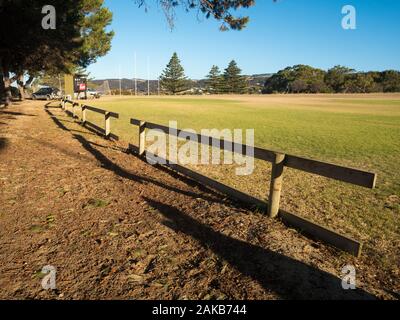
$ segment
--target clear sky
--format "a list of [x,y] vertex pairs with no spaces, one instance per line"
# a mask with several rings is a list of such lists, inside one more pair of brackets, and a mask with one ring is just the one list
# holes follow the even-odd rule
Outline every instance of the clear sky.
[[[212,19],[201,18],[195,11],[188,13],[178,9],[175,27],[171,32],[161,8],[157,6],[155,0],[148,0],[149,8],[147,14],[143,9],[136,6],[133,0],[106,0],[105,4],[114,14],[111,28],[115,33],[110,52],[88,68],[92,77],[97,79],[122,77],[134,78],[134,53],[137,53],[137,77],[147,79],[147,60],[149,60],[150,78],[157,78],[169,60],[174,50],[178,53],[187,76],[194,79],[203,78],[214,63],[224,70],[230,60],[235,59],[245,74],[251,74],[275,72],[287,66],[298,64],[306,64],[325,69],[339,64],[348,66],[361,71],[393,69],[400,70],[400,0],[280,0],[275,3],[271,0],[256,0],[256,6],[242,12],[250,16],[250,22],[245,30],[223,32],[219,31],[220,23]],[[341,10],[344,5],[353,5],[357,11],[357,30],[343,30],[341,23],[343,16]]]

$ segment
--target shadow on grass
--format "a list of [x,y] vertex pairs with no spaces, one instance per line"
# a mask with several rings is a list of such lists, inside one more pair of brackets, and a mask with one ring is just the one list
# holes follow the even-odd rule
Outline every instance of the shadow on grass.
[[103,153],[93,147],[90,142],[80,135],[73,134],[73,137],[79,141],[83,147],[85,149],[89,152],[100,162],[102,167],[113,172],[119,176],[123,178],[135,181],[141,183],[150,183],[157,186],[173,192],[178,193],[194,198],[201,198],[208,201],[218,203],[225,203],[224,201],[217,198],[213,198],[205,196],[204,194],[200,194],[180,189],[151,178],[141,176],[137,174],[128,171],[121,167],[117,164],[108,159]]
[[[148,198],[144,198],[150,206],[157,210],[166,218],[164,224],[178,233],[186,234],[199,242],[205,249],[209,249],[226,261],[244,275],[250,277],[262,285],[265,290],[272,291],[284,299],[320,299],[369,300],[376,299],[376,297],[362,290],[343,290],[340,278],[299,261],[262,247],[250,244],[244,241],[232,238],[215,231],[210,227],[201,223],[172,206],[155,201]],[[219,194],[215,192],[216,198],[179,189],[156,180],[133,173],[126,170],[110,160],[107,156],[94,147],[95,143],[90,142],[81,135],[72,133],[73,138],[77,139],[85,149],[90,153],[101,163],[102,167],[113,172],[121,177],[141,183],[150,183],[171,191],[195,198],[200,198],[213,202],[228,204],[233,203],[221,199]],[[71,132],[53,113],[46,109],[46,111],[57,126],[66,131]]]
[[[76,130],[67,128],[63,123],[72,123],[72,124],[76,123],[76,122],[72,120],[60,119],[54,115],[51,111],[48,110],[49,107],[45,107],[45,111],[59,127],[66,131],[80,133],[92,135],[97,135],[97,134],[89,132],[85,132],[80,130]],[[58,108],[56,107],[50,107],[53,108]]]
[[[200,198],[206,200],[210,202],[219,203],[223,203],[225,204],[229,202],[220,199],[217,194],[215,198],[206,196],[206,195],[199,193],[195,193],[190,191],[182,190],[173,186],[163,183],[155,179],[150,178],[139,175],[128,171],[112,161],[105,155],[100,151],[92,146],[97,144],[89,141],[81,135],[72,133],[72,137],[81,143],[82,147],[94,156],[96,160],[100,162],[102,167],[113,172],[119,176],[123,178],[131,180],[140,183],[150,183],[154,185],[176,193],[182,194],[189,197],[194,198]],[[51,118],[56,125],[63,130],[70,132],[73,131],[65,126],[52,112],[45,108],[46,113],[48,113]]]
[[209,249],[243,274],[255,280],[267,290],[276,293],[283,299],[312,299],[369,300],[376,299],[376,297],[362,290],[343,290],[341,284],[341,279],[331,274],[313,267],[304,263],[270,250],[224,235],[203,224],[186,214],[171,206],[144,197],[145,201],[166,219],[162,223],[176,232],[185,234],[198,241],[205,249]]

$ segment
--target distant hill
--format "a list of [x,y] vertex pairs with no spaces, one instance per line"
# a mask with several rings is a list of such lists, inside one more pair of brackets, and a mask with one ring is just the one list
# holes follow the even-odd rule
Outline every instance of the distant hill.
[[[111,90],[119,90],[120,86],[120,80],[111,78],[109,79],[105,79],[91,80],[90,82],[94,84],[97,88],[95,89],[103,91],[104,89],[104,83],[108,81],[108,85]],[[257,74],[248,76],[250,86],[263,86],[266,79],[270,77],[273,74]],[[126,90],[134,90],[134,79],[130,79],[122,78],[121,81],[121,89],[125,91]],[[137,79],[137,88],[139,93],[147,92],[148,85],[147,80],[143,79]],[[202,79],[198,80],[190,80],[192,84],[192,88],[200,89],[204,89],[206,85],[206,79]],[[158,88],[158,80],[150,80],[150,92],[157,92]]]

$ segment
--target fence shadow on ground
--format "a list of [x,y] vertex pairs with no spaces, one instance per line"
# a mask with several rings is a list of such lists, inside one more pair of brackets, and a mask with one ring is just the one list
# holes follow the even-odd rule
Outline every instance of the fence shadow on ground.
[[165,218],[163,224],[177,232],[186,234],[196,240],[205,248],[211,250],[243,274],[252,278],[262,285],[267,291],[271,291],[277,294],[283,299],[313,299],[374,300],[376,297],[362,290],[342,290],[341,279],[333,275],[296,260],[273,251],[235,239],[217,232],[210,227],[201,223],[170,205],[164,204],[144,197],[145,201]]
[[[258,209],[255,205],[237,201],[237,200],[229,198],[225,195],[217,192],[204,185],[197,181],[196,181],[189,177],[187,177],[176,171],[172,169],[161,164],[154,164],[152,166],[163,172],[167,174],[174,179],[179,180],[191,187],[195,187],[201,191],[209,193],[214,195],[217,197],[222,197],[226,199],[222,202],[224,203],[245,209]],[[146,158],[139,155],[139,150],[138,146],[130,145],[128,150],[126,152],[134,156],[139,160],[145,162]]]
[[[337,299],[352,300],[356,299],[369,300],[377,299],[374,295],[360,289],[354,290],[342,290],[341,279],[333,275],[291,258],[264,248],[224,235],[201,223],[172,206],[143,197],[145,201],[165,218],[164,224],[175,231],[186,234],[199,242],[204,248],[209,249],[226,261],[244,275],[250,277],[260,283],[262,287],[277,294],[283,299]],[[153,184],[171,191],[195,198],[201,198],[211,202],[217,202],[232,205],[231,201],[223,200],[221,195],[206,188],[209,193],[215,195],[215,198],[183,190],[163,183],[128,171],[112,161],[104,154],[94,147],[95,143],[89,141],[81,135],[75,133],[64,125],[47,107],[46,111],[57,126],[63,130],[71,132],[73,138],[80,142],[84,149],[93,155],[102,167],[113,172],[121,177],[141,183],[145,182]],[[181,178],[178,174],[176,178]],[[189,179],[193,183],[198,184]]]
[[197,193],[185,190],[180,189],[176,187],[166,184],[154,179],[136,174],[128,171],[109,159],[107,156],[93,146],[94,145],[100,146],[98,144],[90,142],[86,138],[79,134],[73,133],[74,130],[67,128],[58,117],[51,112],[48,108],[44,108],[46,112],[58,127],[65,131],[71,132],[73,138],[80,142],[83,148],[94,156],[96,160],[100,162],[102,168],[109,170],[121,177],[127,179],[140,183],[150,183],[157,186],[176,193],[182,194],[195,199],[200,198],[211,202],[227,204],[232,202],[221,199],[219,194],[215,193],[215,197],[208,196],[201,193]]
[[[10,111],[7,109],[0,109],[0,120],[12,120],[16,120],[18,116],[26,116],[35,117],[36,115],[31,114],[27,114],[19,112],[14,111]],[[1,121],[0,121],[0,125],[7,125],[8,123]]]
[[121,167],[117,164],[108,158],[101,152],[97,149],[92,146],[91,142],[84,138],[83,136],[74,134],[74,138],[78,140],[84,148],[88,151],[100,162],[102,167],[113,172],[119,176],[123,178],[135,181],[141,183],[150,183],[159,187],[178,193],[188,196],[195,199],[200,198],[211,202],[222,203],[226,202],[216,198],[208,197],[203,194],[200,194],[180,189],[166,184],[154,179],[138,175],[138,174],[130,172]]

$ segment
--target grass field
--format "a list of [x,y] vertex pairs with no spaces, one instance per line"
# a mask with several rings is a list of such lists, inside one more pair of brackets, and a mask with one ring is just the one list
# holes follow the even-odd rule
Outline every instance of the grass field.
[[[289,169],[285,171],[282,206],[285,210],[305,216],[341,232],[365,241],[365,255],[374,263],[380,263],[386,272],[398,272],[400,257],[398,250],[400,240],[400,94],[376,95],[304,95],[181,97],[104,97],[88,104],[119,113],[121,118],[112,122],[112,132],[118,134],[122,140],[136,143],[138,129],[128,123],[130,117],[167,125],[170,120],[177,120],[179,128],[192,128],[198,130],[205,128],[255,129],[255,145],[274,150],[281,150],[287,153],[364,169],[378,173],[377,188],[372,191]],[[236,178],[232,166],[199,167],[195,169],[260,198],[267,198],[270,168],[268,164],[257,161],[255,173],[248,177]],[[90,112],[87,120],[103,125],[101,118]]]

